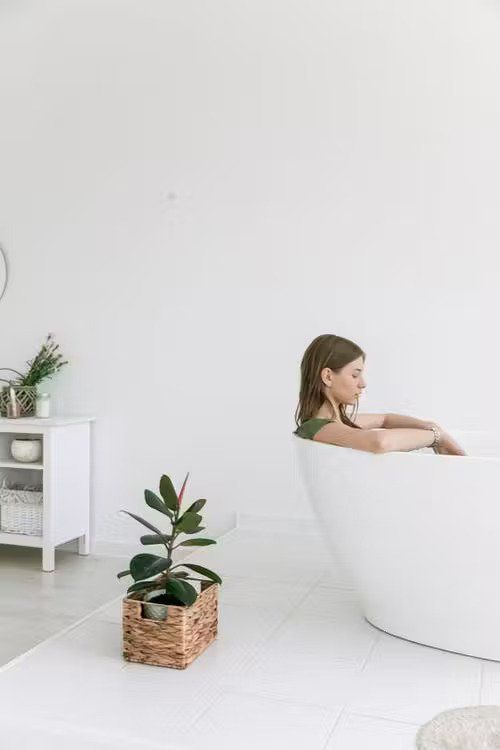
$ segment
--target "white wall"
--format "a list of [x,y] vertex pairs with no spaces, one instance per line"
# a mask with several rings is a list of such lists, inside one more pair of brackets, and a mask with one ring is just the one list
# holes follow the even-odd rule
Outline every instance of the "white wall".
[[367,351],[365,411],[397,411],[437,420],[449,428],[486,429],[500,418],[497,351],[500,140],[500,9],[493,1],[300,0],[63,0],[0,2],[0,241],[9,257],[10,283],[0,306],[0,366],[20,367],[34,354],[48,331],[53,331],[72,364],[50,384],[58,413],[95,413],[95,528],[97,540],[137,540],[141,528],[116,512],[120,507],[143,512],[143,488],[155,488],[161,472],[169,473],[178,488],[189,469],[188,500],[206,496],[206,533],[219,533],[233,525],[236,511],[299,517],[312,515],[298,484],[291,453],[300,359],[311,338],[328,331],[356,340]]

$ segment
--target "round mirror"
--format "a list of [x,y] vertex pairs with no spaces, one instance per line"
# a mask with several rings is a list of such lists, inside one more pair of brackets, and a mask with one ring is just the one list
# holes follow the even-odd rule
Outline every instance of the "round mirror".
[[1,247],[0,250],[0,300],[4,293],[7,283],[7,265],[5,256]]

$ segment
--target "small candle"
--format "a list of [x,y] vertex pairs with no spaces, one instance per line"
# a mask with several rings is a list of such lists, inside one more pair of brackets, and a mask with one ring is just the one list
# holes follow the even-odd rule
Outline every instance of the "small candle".
[[36,406],[35,410],[37,418],[48,418],[50,413],[50,393],[40,393],[37,397],[36,402]]

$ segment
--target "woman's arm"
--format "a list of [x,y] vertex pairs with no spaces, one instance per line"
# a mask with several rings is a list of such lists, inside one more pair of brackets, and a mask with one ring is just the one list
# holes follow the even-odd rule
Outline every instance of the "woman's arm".
[[371,414],[363,413],[361,414],[357,414],[353,421],[362,428],[365,429],[383,428],[386,415],[384,414]]
[[434,447],[434,453],[450,455],[467,455],[466,451],[436,422],[427,420],[423,420],[410,416],[390,413],[385,415],[383,428],[407,428],[428,429],[433,425],[439,429],[441,436],[438,446]]
[[385,414],[383,425],[384,428],[413,428],[428,429],[430,425],[440,426],[435,421],[419,419],[411,416],[391,413]]

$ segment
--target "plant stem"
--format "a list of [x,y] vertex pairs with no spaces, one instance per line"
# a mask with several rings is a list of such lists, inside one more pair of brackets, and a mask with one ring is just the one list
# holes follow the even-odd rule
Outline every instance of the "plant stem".
[[6,370],[12,372],[14,372],[21,377],[23,377],[22,373],[21,373],[16,370],[12,368],[0,368],[0,371],[2,371]]
[[173,546],[175,539],[175,525],[178,519],[180,509],[178,506],[177,509],[174,513],[174,517],[173,522],[171,519],[172,527],[172,532],[170,542],[165,545],[167,550],[167,573],[166,578],[165,595],[166,593],[166,586],[168,585],[169,579],[168,573],[172,559],[172,552],[174,548]]

